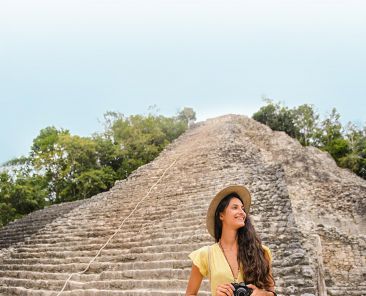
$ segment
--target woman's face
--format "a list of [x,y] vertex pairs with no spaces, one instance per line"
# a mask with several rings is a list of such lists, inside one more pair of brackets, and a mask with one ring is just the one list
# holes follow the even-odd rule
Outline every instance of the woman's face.
[[223,227],[228,228],[234,229],[236,230],[244,226],[245,224],[246,215],[244,210],[244,206],[240,199],[233,197],[230,201],[228,205],[224,210],[224,211],[220,213],[220,220],[222,221]]

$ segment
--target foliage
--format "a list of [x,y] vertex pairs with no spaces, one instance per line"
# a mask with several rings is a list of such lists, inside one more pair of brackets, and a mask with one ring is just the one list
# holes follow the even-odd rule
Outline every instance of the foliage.
[[252,118],[267,125],[273,129],[279,131],[283,131],[290,135],[290,136],[295,137],[299,132],[299,130],[295,124],[294,113],[292,110],[290,110],[281,103],[275,103],[271,100],[267,98],[263,98],[266,103],[267,101],[267,105],[260,108],[260,110],[253,114]]
[[163,149],[186,130],[189,123],[195,120],[195,112],[190,108],[183,108],[176,116],[168,117],[151,113],[144,115],[132,115],[127,117],[117,112],[105,112],[104,117],[104,132],[96,133],[90,137],[71,135],[69,131],[51,126],[42,129],[39,134],[33,141],[29,155],[10,160],[4,165],[5,170],[0,174],[0,226],[5,225],[9,222],[35,210],[51,204],[88,198],[111,188],[116,180],[125,178],[138,167],[151,161],[158,156]]
[[350,121],[344,128],[340,121],[340,115],[334,107],[331,111],[322,121],[313,105],[304,104],[292,109],[288,108],[281,103],[275,103],[268,98],[264,98],[266,105],[261,107],[252,117],[256,120],[267,125],[274,130],[280,131],[284,131],[292,137],[298,139],[301,144],[305,146],[311,145],[329,153],[335,160],[339,166],[349,169],[366,180],[366,125],[362,130]]
[[317,128],[319,121],[319,115],[315,111],[313,105],[303,104],[293,109],[293,121],[296,128],[298,132],[296,134],[296,138],[298,138],[301,144],[305,146],[312,145],[317,145],[316,140],[315,142],[316,134],[319,132]]
[[178,117],[177,115],[178,120],[179,120],[186,123],[188,125],[192,122],[196,120],[196,115],[195,111],[192,108],[186,107],[179,111],[178,112]]
[[8,172],[5,171],[0,174],[0,226],[5,225],[11,221],[35,210],[43,208],[46,204],[46,192],[44,189],[44,180],[39,176],[19,176],[15,180],[10,176]]

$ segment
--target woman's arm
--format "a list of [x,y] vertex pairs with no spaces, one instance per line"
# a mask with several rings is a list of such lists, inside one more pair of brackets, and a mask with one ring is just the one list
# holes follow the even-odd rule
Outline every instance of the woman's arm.
[[193,296],[197,295],[199,289],[202,281],[203,277],[198,268],[198,267],[193,264],[192,263],[192,268],[188,284],[186,291],[186,296]]

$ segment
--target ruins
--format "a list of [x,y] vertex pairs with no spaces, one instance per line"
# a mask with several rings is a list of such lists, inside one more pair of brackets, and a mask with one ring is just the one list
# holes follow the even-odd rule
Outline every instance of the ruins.
[[[155,160],[137,169],[127,179],[116,182],[114,187],[89,199],[52,206],[32,213],[0,229],[0,295],[184,295],[192,263],[188,256],[190,252],[202,246],[214,243],[205,226],[206,211],[211,199],[223,187],[233,184],[244,184],[252,193],[251,215],[256,229],[262,240],[272,251],[274,276],[278,295],[320,296],[331,295],[366,295],[366,181],[347,169],[339,168],[329,154],[313,147],[303,147],[300,143],[283,132],[273,131],[268,127],[246,116],[229,114],[193,124],[187,131],[165,148]],[[206,278],[202,283],[199,295],[210,295],[208,282]]]

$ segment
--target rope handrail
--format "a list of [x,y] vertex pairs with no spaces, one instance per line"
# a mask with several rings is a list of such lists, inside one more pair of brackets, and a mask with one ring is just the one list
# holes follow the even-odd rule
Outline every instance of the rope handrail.
[[85,272],[90,268],[91,265],[99,255],[101,252],[108,244],[119,231],[122,227],[126,220],[132,215],[143,200],[149,195],[151,191],[161,180],[167,171],[173,166],[180,156],[178,156],[169,166],[169,167],[165,169],[163,173],[160,177],[150,188],[147,193],[136,205],[129,215],[122,221],[117,229],[109,238],[105,243],[98,251],[97,253],[88,264],[84,270],[77,272],[71,273],[65,282],[64,285],[60,291],[57,295],[58,296],[63,292],[66,287],[68,282],[69,282],[73,275],[86,273]]

